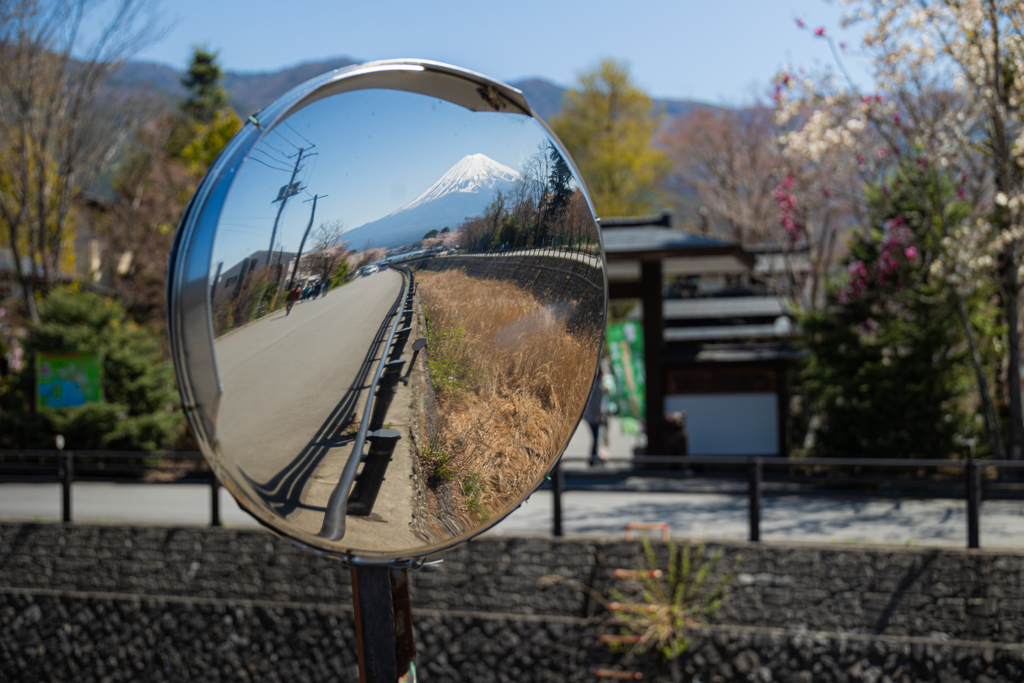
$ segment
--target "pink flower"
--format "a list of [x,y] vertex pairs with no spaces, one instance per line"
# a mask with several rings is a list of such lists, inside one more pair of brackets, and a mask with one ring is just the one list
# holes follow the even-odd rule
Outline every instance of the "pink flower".
[[839,45],[841,50],[845,51],[847,46],[845,42],[840,42],[840,44]]
[[824,27],[820,27],[816,29],[815,29],[814,33],[816,36],[823,37],[825,36],[825,29]]
[[805,24],[802,19],[798,18],[797,17],[796,22],[798,28],[804,28]]
[[961,198],[965,196],[965,190],[963,186],[959,186],[957,189],[957,193],[960,198],[961,196]]
[[831,189],[827,186],[825,187],[824,187],[822,191],[825,198],[830,198],[832,194]]
[[897,113],[893,115],[892,119],[894,123],[899,124],[900,124],[902,119],[901,118],[900,114]]
[[917,254],[917,250],[916,246],[910,246],[903,251],[907,259],[914,259]]

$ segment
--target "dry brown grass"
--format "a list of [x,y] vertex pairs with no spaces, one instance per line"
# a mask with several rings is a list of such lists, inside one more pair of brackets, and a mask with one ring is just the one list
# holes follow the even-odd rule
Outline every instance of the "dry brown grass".
[[[418,274],[419,293],[429,326],[427,358],[447,358],[446,372],[451,369],[451,358],[462,358],[470,367],[463,381],[446,381],[448,377],[431,377],[437,393],[438,413],[429,459],[442,454],[447,470],[440,478],[449,483],[461,527],[473,527],[488,517],[503,513],[535,484],[570,439],[587,399],[600,350],[600,331],[583,337],[567,332],[564,316],[512,283],[466,277],[463,271]],[[455,351],[438,347],[445,344],[457,344]],[[465,328],[454,335],[437,333]]]

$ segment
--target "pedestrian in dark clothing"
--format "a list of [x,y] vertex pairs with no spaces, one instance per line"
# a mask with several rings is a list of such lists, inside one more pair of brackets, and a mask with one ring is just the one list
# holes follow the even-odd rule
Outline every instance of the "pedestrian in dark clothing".
[[300,291],[298,287],[293,287],[289,292],[286,298],[286,317],[290,312],[294,305],[296,300],[300,299]]
[[593,442],[589,461],[591,466],[600,466],[607,457],[602,458],[599,447],[602,439],[602,424],[604,420],[602,413],[602,386],[599,378],[594,385],[584,411],[583,418],[588,424],[592,432]]

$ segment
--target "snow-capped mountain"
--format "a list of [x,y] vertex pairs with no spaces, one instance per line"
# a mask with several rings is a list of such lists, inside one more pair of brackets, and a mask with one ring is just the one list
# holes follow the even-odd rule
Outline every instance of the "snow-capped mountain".
[[416,199],[395,211],[391,215],[410,210],[441,198],[452,193],[472,193],[492,195],[496,185],[502,183],[513,183],[520,174],[480,153],[465,156],[428,189]]
[[352,247],[360,249],[369,239],[373,247],[393,247],[419,241],[428,230],[448,227],[453,230],[467,217],[479,215],[499,189],[508,189],[520,176],[516,171],[480,153],[463,157],[417,198],[381,219],[367,223],[345,233],[345,239]]

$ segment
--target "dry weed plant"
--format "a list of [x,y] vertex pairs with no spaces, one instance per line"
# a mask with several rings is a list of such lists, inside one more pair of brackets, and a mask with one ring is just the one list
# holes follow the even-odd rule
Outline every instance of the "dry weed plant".
[[[629,595],[615,588],[609,590],[610,600],[589,586],[577,580],[554,574],[539,577],[537,584],[543,588],[567,583],[594,598],[609,611],[601,626],[617,626],[621,635],[604,635],[599,638],[608,644],[611,651],[624,656],[625,660],[650,652],[656,653],[663,665],[687,652],[693,632],[707,627],[707,617],[717,611],[728,597],[733,573],[728,571],[713,579],[715,568],[724,555],[720,549],[709,553],[703,540],[695,548],[687,544],[681,547],[669,541],[666,571],[661,569],[648,535],[644,533],[641,540],[647,567],[629,571],[616,570],[614,576],[630,581]],[[738,563],[743,559],[737,554],[732,561]]]
[[427,319],[427,357],[438,405],[438,415],[427,458],[436,463],[438,450],[444,452],[444,477],[433,477],[436,485],[443,478],[450,486],[461,527],[469,528],[506,509],[532,487],[571,437],[586,401],[600,350],[600,330],[584,336],[568,333],[565,317],[512,282],[468,278],[462,270],[418,273],[419,293]]

